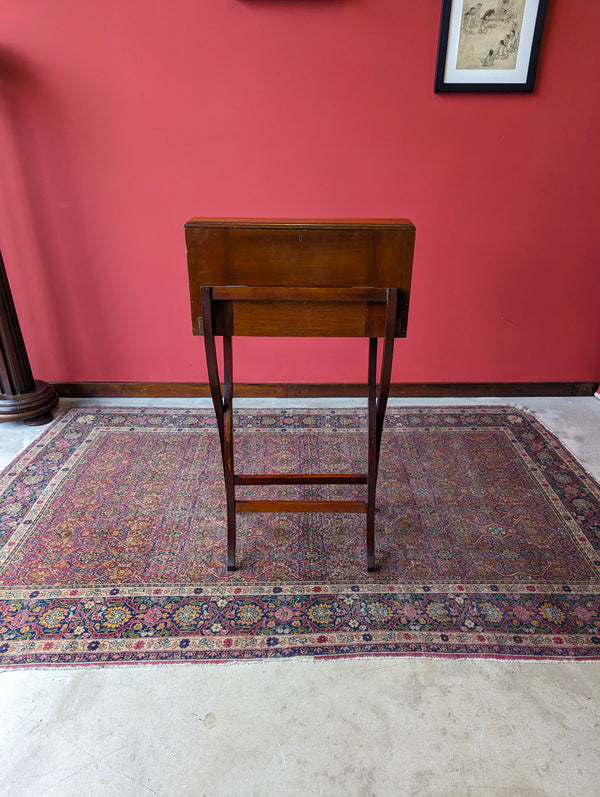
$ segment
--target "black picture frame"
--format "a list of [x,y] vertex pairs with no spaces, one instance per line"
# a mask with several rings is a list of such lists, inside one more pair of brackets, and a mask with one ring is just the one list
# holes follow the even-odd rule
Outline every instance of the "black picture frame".
[[548,0],[446,0],[442,0],[442,5],[438,51],[434,89],[435,93],[458,92],[476,92],[487,93],[514,92],[531,93],[534,87]]

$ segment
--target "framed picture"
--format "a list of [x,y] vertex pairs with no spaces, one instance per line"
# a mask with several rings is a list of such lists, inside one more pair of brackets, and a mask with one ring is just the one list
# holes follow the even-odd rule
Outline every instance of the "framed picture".
[[548,0],[443,0],[435,84],[435,92],[533,92],[544,22]]

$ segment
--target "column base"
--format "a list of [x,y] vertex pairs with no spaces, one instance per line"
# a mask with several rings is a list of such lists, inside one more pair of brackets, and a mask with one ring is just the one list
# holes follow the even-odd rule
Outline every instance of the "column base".
[[13,395],[0,394],[0,422],[7,421],[15,421],[19,420],[31,426],[48,424],[52,419],[52,411],[57,405],[59,398],[55,388],[44,382],[35,380],[35,391]]

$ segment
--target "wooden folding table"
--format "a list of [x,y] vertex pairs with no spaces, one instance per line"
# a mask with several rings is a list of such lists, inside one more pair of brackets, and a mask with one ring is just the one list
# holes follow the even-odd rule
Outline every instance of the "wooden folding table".
[[[377,570],[375,559],[375,495],[381,438],[390,385],[394,338],[406,336],[415,231],[414,225],[406,220],[313,220],[193,218],[185,225],[193,331],[204,338],[211,394],[217,419],[223,463],[227,509],[227,570],[235,570],[237,513],[274,512],[366,513],[367,568],[371,572]],[[368,337],[368,452],[366,473],[331,474],[327,473],[237,474],[234,466],[232,401],[233,397],[232,336]],[[321,500],[236,500],[237,485],[361,484],[366,486],[366,501]],[[223,339],[223,392],[219,380],[215,336]],[[378,386],[377,381],[377,350],[379,337],[384,339]]]

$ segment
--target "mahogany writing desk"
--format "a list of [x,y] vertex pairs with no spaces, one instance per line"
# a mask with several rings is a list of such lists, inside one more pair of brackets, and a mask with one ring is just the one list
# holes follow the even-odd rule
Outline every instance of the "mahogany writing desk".
[[[259,512],[349,512],[366,514],[367,570],[376,571],[374,538],[375,494],[381,437],[390,384],[394,338],[406,335],[415,232],[414,224],[406,220],[305,220],[193,218],[185,225],[193,331],[204,338],[210,388],[218,425],[223,463],[227,509],[227,570],[235,570],[236,534],[236,514]],[[330,474],[237,474],[234,467],[232,407],[233,391],[232,364],[232,336],[366,337],[370,338],[368,366],[368,460],[366,473]],[[314,500],[306,501],[236,500],[235,486],[269,484],[366,484],[366,501]],[[220,385],[214,336],[223,337],[223,393]],[[377,388],[377,349],[380,336],[384,340],[379,384]]]

